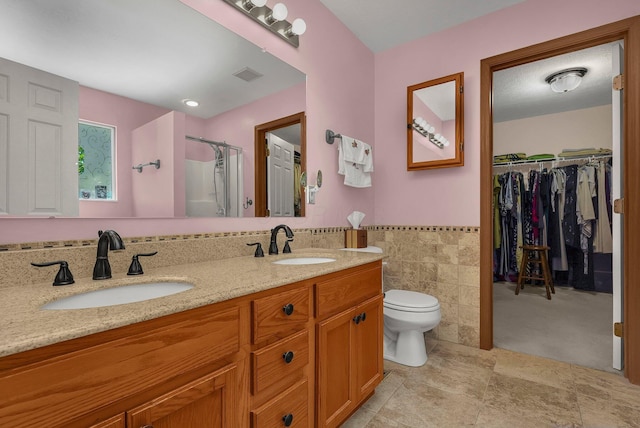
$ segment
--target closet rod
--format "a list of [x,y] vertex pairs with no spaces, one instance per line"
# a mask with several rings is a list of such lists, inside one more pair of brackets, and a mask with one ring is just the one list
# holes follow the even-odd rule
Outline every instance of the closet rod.
[[611,153],[606,155],[593,155],[589,156],[567,157],[558,157],[551,159],[527,160],[519,160],[502,163],[493,164],[493,167],[506,167],[516,165],[537,164],[541,163],[554,162],[565,162],[588,161],[597,159],[610,158],[612,157]]

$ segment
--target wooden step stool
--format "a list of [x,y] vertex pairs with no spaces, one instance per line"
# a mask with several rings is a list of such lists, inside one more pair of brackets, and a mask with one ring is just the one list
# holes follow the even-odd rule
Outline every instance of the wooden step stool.
[[[545,283],[547,299],[551,300],[551,293],[555,293],[553,282],[548,260],[548,253],[549,247],[545,246],[531,245],[524,245],[520,247],[523,251],[522,261],[517,283],[515,294],[518,295],[521,288],[524,288],[524,284],[525,280],[539,280]],[[529,264],[534,265],[539,265],[542,271],[542,275],[535,275],[533,267],[531,275],[527,275],[526,269]]]

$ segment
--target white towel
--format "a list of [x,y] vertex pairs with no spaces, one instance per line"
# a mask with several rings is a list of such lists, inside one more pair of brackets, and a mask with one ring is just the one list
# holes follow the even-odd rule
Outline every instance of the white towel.
[[373,159],[371,146],[365,143],[343,135],[339,146],[338,173],[345,176],[344,184],[353,187],[371,187],[371,173],[373,170]]

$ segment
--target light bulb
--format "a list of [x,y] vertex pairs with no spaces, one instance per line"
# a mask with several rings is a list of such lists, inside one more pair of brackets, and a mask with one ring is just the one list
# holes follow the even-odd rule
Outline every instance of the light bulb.
[[282,3],[278,3],[276,4],[275,4],[272,11],[270,15],[272,21],[275,22],[285,20],[287,16],[288,12],[287,7]]
[[267,0],[243,0],[242,6],[247,10],[251,10],[255,7],[261,7],[266,5]]
[[449,140],[445,138],[443,138],[444,142],[443,140],[443,145],[446,147],[448,147],[450,144]]
[[298,18],[293,21],[291,25],[290,30],[291,33],[299,36],[305,33],[306,29],[306,24],[304,20],[300,18]]
[[435,130],[435,127],[431,125],[430,127],[429,125],[428,132],[431,134],[433,134]]

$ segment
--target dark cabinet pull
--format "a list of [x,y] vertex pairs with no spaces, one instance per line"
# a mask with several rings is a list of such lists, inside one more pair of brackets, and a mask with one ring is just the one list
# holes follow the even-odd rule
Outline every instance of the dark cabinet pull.
[[361,315],[361,320],[363,323],[366,319],[366,312],[363,312]]
[[356,323],[354,324],[359,324],[361,320],[361,314],[359,314],[353,318],[353,321]]
[[282,308],[283,312],[288,316],[289,316],[293,313],[294,309],[294,305],[290,303],[289,303]]
[[293,421],[293,414],[289,413],[289,414],[283,416],[282,418],[284,426],[287,427],[291,426]]
[[288,364],[292,361],[294,357],[294,353],[291,351],[289,351],[283,354],[283,356],[284,361]]

